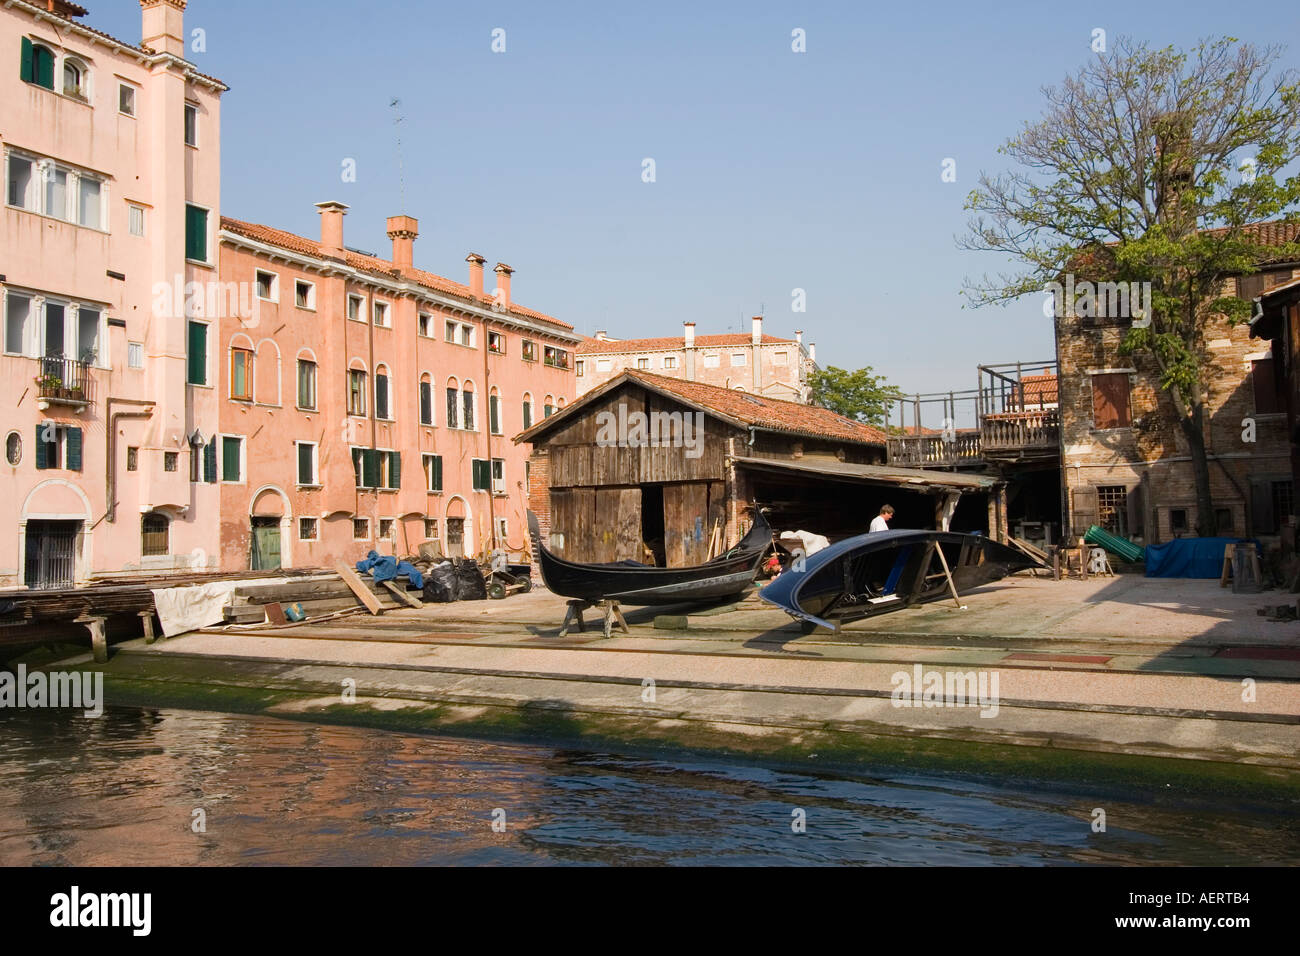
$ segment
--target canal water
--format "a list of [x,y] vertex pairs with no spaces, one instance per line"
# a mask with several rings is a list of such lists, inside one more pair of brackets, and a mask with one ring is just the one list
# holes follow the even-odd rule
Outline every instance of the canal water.
[[[0,719],[0,865],[299,864],[1150,864],[1241,865],[1300,862],[1300,826],[1291,812],[1241,811],[1209,801],[1101,799],[1021,782],[1002,785],[949,778],[805,773],[698,758],[665,760],[189,711],[116,709],[95,720],[64,712],[6,712]],[[1106,832],[1093,832],[1093,810],[1106,810]]]

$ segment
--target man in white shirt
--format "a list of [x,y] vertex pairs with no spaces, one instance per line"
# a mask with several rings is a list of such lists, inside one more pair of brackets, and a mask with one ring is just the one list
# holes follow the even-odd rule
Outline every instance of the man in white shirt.
[[881,507],[880,512],[871,522],[869,529],[870,533],[880,532],[889,530],[888,522],[891,520],[894,514],[894,510],[891,505],[886,504]]

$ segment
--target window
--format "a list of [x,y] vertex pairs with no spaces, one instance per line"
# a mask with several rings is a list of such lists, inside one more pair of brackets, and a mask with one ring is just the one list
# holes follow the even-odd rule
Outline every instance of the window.
[[565,350],[557,347],[547,346],[544,350],[544,364],[554,367],[567,369],[569,366],[569,353]]
[[274,273],[258,270],[255,273],[255,290],[257,297],[264,300],[273,301],[277,299],[277,277]]
[[189,447],[189,482],[194,483],[203,481],[203,459],[201,450],[203,446],[191,440]]
[[317,475],[318,447],[316,443],[299,441],[295,443],[297,451],[297,484],[307,486],[313,486],[317,484]]
[[640,370],[649,370],[650,366],[650,359],[647,357],[641,357],[637,359],[637,368]]
[[441,492],[443,488],[442,456],[429,454],[422,455],[422,461],[426,479],[426,491],[431,492]]
[[486,491],[490,489],[491,483],[491,461],[475,458],[471,460],[472,466],[472,488],[476,491]]
[[1256,414],[1268,414],[1284,411],[1285,397],[1279,395],[1274,372],[1274,365],[1272,358],[1251,361],[1252,379],[1254,398],[1254,406]]
[[418,334],[423,337],[432,337],[434,334],[434,323],[432,314],[422,312],[418,314]]
[[39,191],[37,187],[38,179],[35,169],[35,160],[11,152],[8,157],[6,181],[7,181],[6,200],[9,205],[35,212],[40,212]]
[[295,280],[295,304],[297,308],[308,310],[315,310],[315,289],[314,284],[303,280]]
[[5,449],[6,461],[11,466],[16,466],[20,464],[22,457],[22,441],[19,432],[10,432],[6,438]]
[[489,423],[490,433],[499,435],[502,434],[502,429],[500,417],[500,398],[495,392],[489,396]]
[[349,294],[347,298],[347,319],[355,321],[363,321],[365,305],[365,298],[359,295]]
[[674,356],[666,356],[663,360],[663,367],[666,369],[675,369],[677,366],[677,358]]
[[354,540],[361,541],[369,540],[370,536],[370,523],[368,518],[354,518],[352,522]]
[[1221,534],[1232,531],[1234,526],[1233,509],[1225,507],[1215,508],[1216,523],[1218,532]]
[[21,44],[20,78],[26,82],[34,84],[50,90],[54,90],[54,72],[55,58],[53,52],[44,46],[37,44],[27,37],[22,37]]
[[460,328],[460,344],[470,348],[474,347],[474,330],[471,326],[462,324]]
[[555,410],[553,395],[546,395],[544,402],[543,415],[544,419],[551,417]]
[[297,365],[297,403],[299,408],[310,410],[316,409],[316,381],[317,367],[315,362],[299,358]]
[[419,383],[419,403],[420,425],[433,426],[432,397],[432,383],[426,380]]
[[299,540],[306,541],[314,541],[318,539],[318,519],[313,517],[301,517],[298,522]]
[[83,438],[82,429],[78,427],[43,423],[36,426],[35,465],[38,470],[61,469],[76,471],[82,471],[82,456]]
[[143,343],[133,342],[129,342],[127,353],[128,367],[132,369],[142,369],[144,366]]
[[191,261],[207,264],[208,260],[208,211],[197,206],[186,205],[186,258]]
[[446,388],[446,403],[447,419],[446,423],[448,428],[458,428],[458,418],[459,396],[458,389],[453,385]]
[[188,324],[187,374],[187,383],[193,385],[207,385],[206,375],[207,324],[190,320]]
[[136,91],[134,87],[126,84],[119,84],[119,112],[125,115],[133,117],[136,115]]
[[97,180],[83,176],[78,178],[78,203],[76,220],[80,225],[96,229],[101,229],[102,190],[101,183]]
[[1094,428],[1099,429],[1126,427],[1131,424],[1129,400],[1129,373],[1107,373],[1092,375]]
[[1188,514],[1187,509],[1180,508],[1170,510],[1170,524],[1171,530],[1174,534],[1185,533],[1188,529]]
[[38,300],[30,295],[10,292],[4,298],[5,316],[4,348],[6,352],[30,357],[71,358],[93,364],[99,359],[99,342],[102,310],[82,305],[74,308],[72,303],[48,297]]
[[221,443],[221,481],[226,482],[241,482],[243,473],[242,463],[243,449],[243,439],[239,437],[222,436]]
[[178,465],[179,453],[172,451],[164,452],[164,468],[165,472],[173,473],[178,471]]
[[145,208],[134,204],[128,204],[128,220],[129,232],[132,236],[141,237],[145,237]]
[[424,518],[424,536],[426,540],[438,540],[438,523],[437,519],[429,518]]
[[537,361],[536,346],[535,341],[529,340],[522,340],[521,353],[523,360],[533,362]]
[[730,360],[732,367],[741,367],[746,366],[747,362],[746,356],[744,352],[736,352],[731,353]]
[[240,348],[231,348],[230,384],[230,397],[234,399],[251,401],[253,397],[252,388],[252,374],[253,354],[251,350]]
[[64,62],[63,73],[63,94],[81,99],[87,98],[88,88],[86,81],[88,75],[83,65],[77,61],[67,57]]
[[138,470],[138,447],[128,445],[126,457],[126,471],[133,472]]
[[506,487],[504,473],[504,459],[491,459],[491,468],[492,490],[494,494],[502,495],[506,493]]
[[582,377],[585,375],[585,360],[576,360],[575,376]]
[[50,160],[10,152],[6,166],[6,199],[9,205],[94,229],[102,229],[104,221],[102,180],[99,176],[67,167]]
[[445,327],[445,339],[448,343],[457,344],[470,348],[474,347],[474,331],[473,326],[467,324],[447,321]]
[[612,360],[607,358],[597,360],[597,372],[609,372],[612,368]]
[[526,430],[532,427],[533,419],[533,403],[530,394],[526,393],[522,403],[522,413],[523,429]]
[[773,366],[786,366],[788,362],[788,353],[783,351],[773,353]]
[[508,518],[499,515],[496,519],[496,525],[497,541],[498,545],[504,546],[508,538]]
[[373,305],[373,318],[374,324],[378,327],[390,327],[389,310],[388,304],[384,302],[375,301]]
[[1290,479],[1271,482],[1272,507],[1274,519],[1275,531],[1287,523],[1293,512],[1293,483]]
[[506,348],[505,336],[501,333],[497,332],[488,332],[488,348],[490,352],[501,354],[505,354]]
[[1128,511],[1127,488],[1123,486],[1099,486],[1097,490],[1099,515],[1099,524],[1105,530],[1117,536],[1126,537],[1131,533],[1128,527]]
[[198,106],[187,102],[184,107],[184,140],[186,145],[192,147],[198,147]]
[[156,512],[152,512],[142,516],[141,523],[142,556],[161,556],[169,554],[169,520],[163,515]]
[[394,538],[395,526],[395,520],[391,518],[380,518],[378,522],[378,533],[377,537],[382,540],[390,540]]
[[375,414],[377,418],[390,421],[390,405],[389,378],[386,367],[381,366],[376,370],[375,385]]
[[366,415],[366,382],[367,376],[365,370],[351,369],[348,373],[348,414],[362,416]]
[[702,363],[704,368],[720,368],[720,355],[716,353],[703,354]]
[[475,431],[475,396],[473,392],[467,389],[462,392],[462,401],[463,413],[462,428],[468,431]]
[[400,488],[401,469],[400,464],[400,453],[395,451],[353,447],[352,454],[357,488],[380,488],[392,491]]

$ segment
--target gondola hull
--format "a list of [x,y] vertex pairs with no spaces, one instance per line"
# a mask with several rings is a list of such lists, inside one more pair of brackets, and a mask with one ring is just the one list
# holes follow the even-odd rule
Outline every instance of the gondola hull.
[[1023,553],[979,535],[950,532],[898,530],[856,536],[837,543],[797,562],[759,593],[760,598],[804,622],[837,631],[842,624],[952,595],[939,553],[940,548],[959,594],[1017,571],[1039,566],[1038,562]]
[[584,564],[568,561],[552,553],[543,545],[536,516],[528,512],[529,528],[538,565],[547,588],[557,595],[588,601],[614,600],[631,605],[667,605],[720,599],[740,594],[753,582],[763,559],[771,546],[771,529],[760,515],[740,544],[704,565],[679,568],[661,568],[629,561],[600,564]]

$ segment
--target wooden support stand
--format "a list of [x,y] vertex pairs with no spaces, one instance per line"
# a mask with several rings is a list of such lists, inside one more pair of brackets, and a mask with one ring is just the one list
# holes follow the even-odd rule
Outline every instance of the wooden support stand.
[[157,640],[153,627],[153,622],[154,612],[151,610],[137,612],[141,619],[144,639],[146,644],[151,644]]
[[75,623],[85,624],[90,632],[92,647],[93,658],[96,663],[107,663],[108,655],[105,625],[106,618],[101,616],[94,616],[84,613],[75,619]]
[[567,609],[559,636],[566,637],[574,625],[579,632],[585,632],[583,613],[586,609],[593,607],[599,608],[603,613],[603,636],[607,639],[611,637],[613,629],[617,626],[623,633],[631,635],[623,615],[619,602],[615,600],[603,600],[595,603],[579,599],[567,601]]

